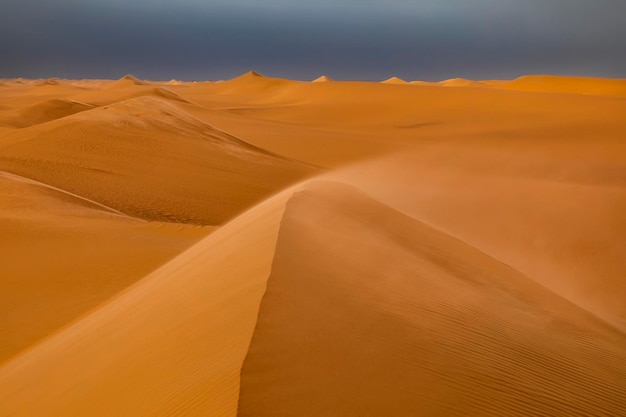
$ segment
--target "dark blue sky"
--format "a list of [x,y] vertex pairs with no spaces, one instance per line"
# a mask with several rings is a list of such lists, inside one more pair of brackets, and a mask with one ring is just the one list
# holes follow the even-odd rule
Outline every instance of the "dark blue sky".
[[216,79],[229,78],[251,69],[273,76],[307,80],[325,74],[338,79],[362,79],[379,80],[395,75],[408,79],[438,80],[457,76],[477,79],[514,77],[525,74],[548,73],[552,74],[626,77],[626,0],[324,0],[314,1],[278,0],[0,0],[0,77],[117,78],[126,73],[149,79]]

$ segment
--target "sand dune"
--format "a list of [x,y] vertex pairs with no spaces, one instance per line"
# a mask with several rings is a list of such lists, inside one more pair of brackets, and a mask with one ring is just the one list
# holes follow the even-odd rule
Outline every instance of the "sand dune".
[[158,87],[156,88],[152,88],[134,93],[127,96],[123,96],[119,101],[137,97],[149,96],[163,98],[169,100],[176,101],[184,103],[189,103],[189,101],[172,91],[166,88],[162,87]]
[[620,415],[626,412],[626,393],[618,383],[626,373],[626,336],[514,270],[462,242],[372,200],[347,187],[332,183],[311,186],[289,200],[281,225],[274,262],[250,349],[243,367],[239,411],[239,416],[484,415],[550,415],[599,414]]
[[13,115],[7,116],[0,118],[3,124],[21,128],[43,123],[93,108],[91,105],[67,99],[50,99],[15,111]]
[[381,82],[381,83],[388,84],[407,84],[407,81],[404,80],[398,77],[395,77],[395,76]]
[[456,79],[442,83],[300,82],[249,73],[224,82],[145,82],[128,75],[119,80],[2,80],[0,112],[0,330],[0,416],[171,415],[207,416],[626,415],[626,309],[622,300],[626,287],[626,155],[623,81],[540,76],[478,82]]
[[452,78],[454,79],[450,79],[439,82],[440,85],[450,87],[475,87],[483,85],[480,82],[466,79],[462,78]]
[[169,101],[154,97],[139,97],[30,128],[18,131],[3,138],[0,165],[4,170],[44,182],[100,202],[126,214],[145,219],[209,225],[221,224],[255,202],[313,170],[304,164],[285,159],[249,144],[200,121]]
[[0,415],[28,416],[37,414],[44,410],[47,415],[80,416],[87,410],[90,415],[189,415],[232,416],[236,415],[239,387],[239,372],[253,332],[260,301],[270,272],[279,224],[287,196],[278,196],[230,223],[147,277],[135,286],[92,314],[0,368]]
[[107,88],[112,89],[121,89],[150,84],[146,82],[141,80],[140,80],[133,76],[129,74],[127,74],[116,81],[107,86]]
[[295,83],[296,82],[284,79],[267,77],[260,74],[254,71],[250,71],[240,76],[212,86],[215,92],[224,94],[227,93],[251,94],[266,93],[274,89],[287,85]]
[[313,82],[326,82],[333,81],[330,77],[323,75],[312,81]]
[[0,172],[0,193],[2,197],[0,208],[0,245],[3,254],[0,266],[0,331],[3,336],[0,342],[0,362],[4,361],[88,311],[145,275],[183,250],[200,238],[210,233],[211,229],[184,225],[170,225],[162,223],[148,223],[118,215],[115,211],[81,198],[23,178]]

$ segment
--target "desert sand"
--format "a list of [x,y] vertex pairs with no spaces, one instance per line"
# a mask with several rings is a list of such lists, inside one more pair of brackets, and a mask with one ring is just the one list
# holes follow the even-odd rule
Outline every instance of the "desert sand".
[[393,77],[383,82],[333,81],[325,75],[311,82],[272,78],[252,71],[224,82],[143,81],[129,74],[117,80],[0,79],[0,416],[423,416],[440,415],[521,416],[626,415],[626,120],[626,80],[527,75],[514,80],[409,82]]

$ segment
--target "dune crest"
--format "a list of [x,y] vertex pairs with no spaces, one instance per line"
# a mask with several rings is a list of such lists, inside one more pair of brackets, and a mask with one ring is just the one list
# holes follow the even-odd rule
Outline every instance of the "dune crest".
[[[17,416],[33,415],[43,410],[68,416],[82,416],[87,409],[92,416],[129,415],[182,415],[235,416],[237,411],[240,369],[252,336],[260,302],[271,267],[280,221],[288,194],[283,194],[264,202],[206,238],[153,273],[105,306],[0,368],[0,413]],[[98,407],[92,406],[107,392],[107,402]],[[146,371],[155,376],[146,379]]]

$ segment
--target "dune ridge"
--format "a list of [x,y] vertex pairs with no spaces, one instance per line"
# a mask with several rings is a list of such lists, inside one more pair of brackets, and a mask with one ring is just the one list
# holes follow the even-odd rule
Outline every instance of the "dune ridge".
[[[0,415],[35,415],[41,409],[51,414],[82,415],[88,408],[91,415],[132,414],[235,416],[237,407],[240,369],[253,332],[259,305],[270,270],[280,221],[288,194],[283,193],[254,208],[212,234],[94,312],[0,367]],[[108,400],[98,408],[91,407],[105,391]],[[151,373],[155,378],[145,378],[145,372]]]

